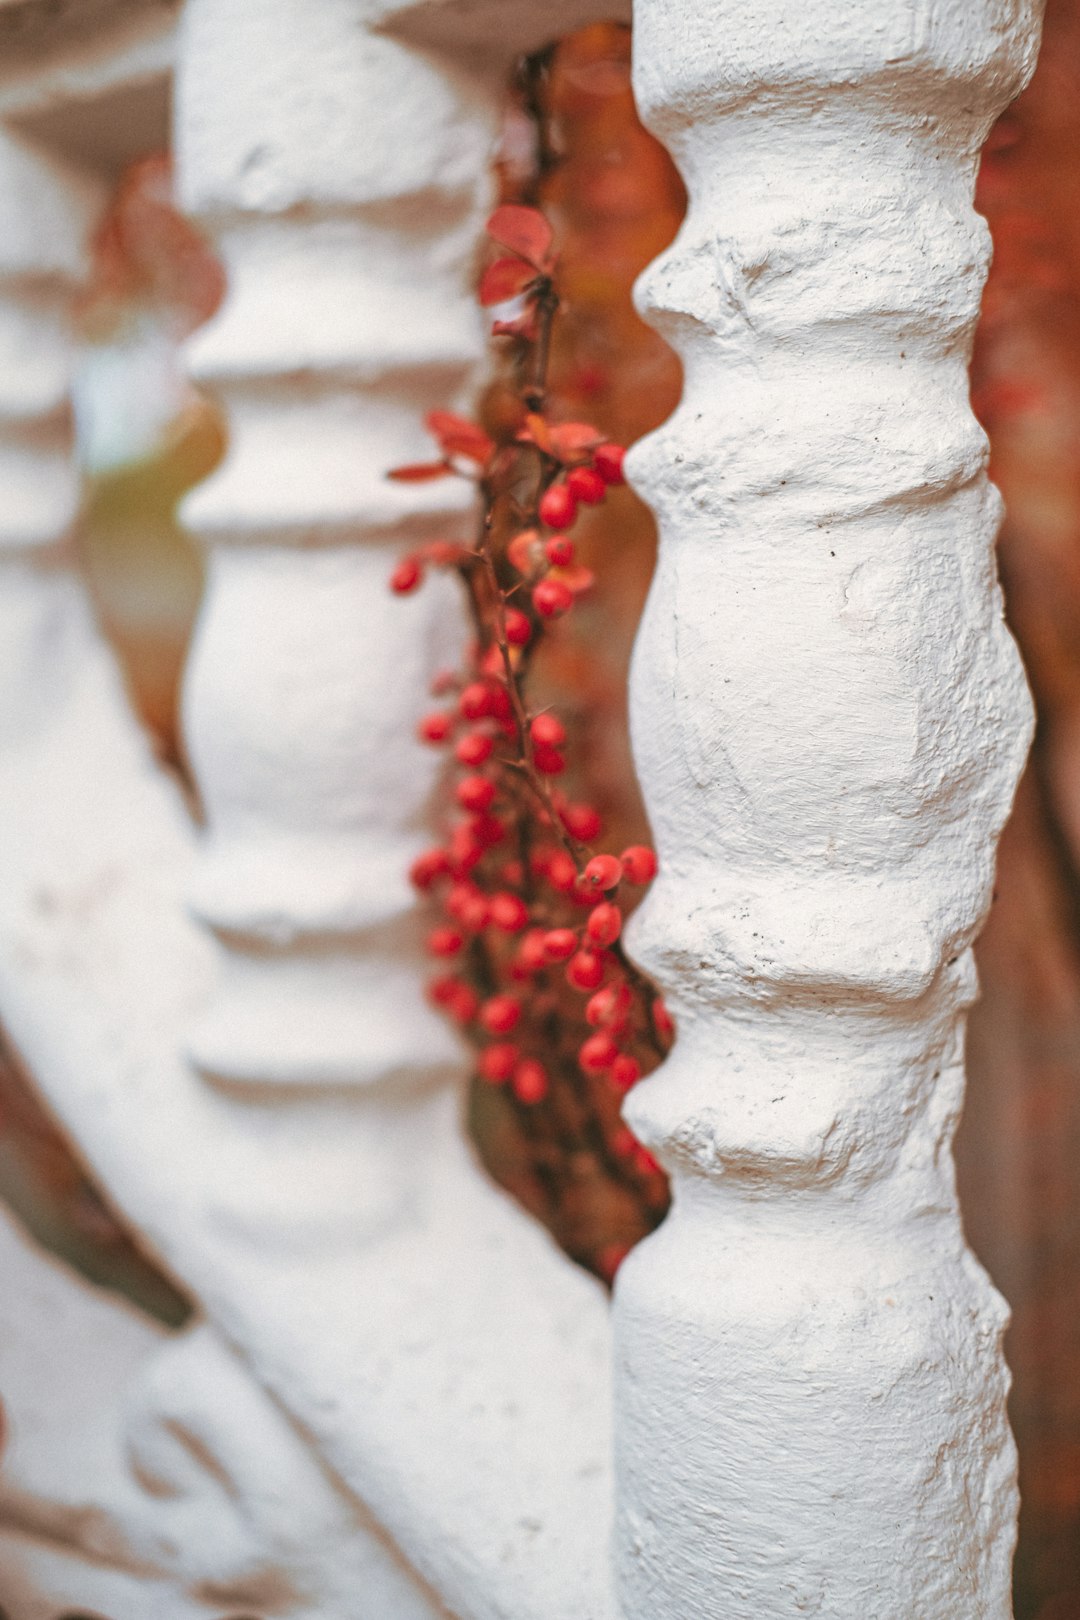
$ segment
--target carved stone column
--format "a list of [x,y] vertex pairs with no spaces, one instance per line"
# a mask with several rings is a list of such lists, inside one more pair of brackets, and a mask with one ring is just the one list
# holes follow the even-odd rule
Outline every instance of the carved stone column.
[[56,640],[60,604],[79,591],[68,570],[61,567],[79,500],[79,481],[74,462],[69,392],[72,358],[69,319],[70,304],[84,269],[84,239],[101,197],[95,186],[75,176],[15,136],[0,129],[0,536],[0,586],[7,621],[0,652],[6,682],[18,670],[40,704],[47,701],[50,684],[62,679],[64,647]]
[[665,1226],[626,1261],[616,1290],[618,1548],[623,1606],[632,1620],[727,1620],[819,1614],[854,1620],[1004,1620],[1017,1503],[1000,1344],[1006,1309],[964,1244],[949,1146],[963,1091],[963,1015],[976,990],[970,945],[990,902],[995,847],[1029,738],[1030,706],[993,571],[999,499],[985,476],[986,443],[968,408],[966,365],[987,262],[987,230],[971,209],[975,163],[989,124],[1031,71],[1036,47],[1037,0],[888,0],[856,7],[825,0],[705,5],[696,0],[641,0],[636,19],[636,86],[644,118],[672,150],[691,191],[682,234],[642,281],[641,303],[685,360],[685,397],[671,421],[632,454],[630,474],[661,520],[661,557],[635,658],[632,705],[636,755],[661,855],[661,877],[634,925],[630,948],[658,976],[680,1019],[674,1056],[633,1094],[627,1117],[673,1172],[676,1204]]
[[387,469],[431,454],[422,419],[432,405],[460,394],[484,349],[468,279],[486,202],[496,94],[359,25],[356,5],[279,0],[253,8],[241,0],[192,0],[184,20],[177,156],[185,203],[212,230],[230,281],[226,308],[192,347],[192,372],[227,408],[231,449],[222,468],[186,502],[185,521],[210,544],[208,588],[186,684],[186,732],[208,823],[195,907],[223,941],[219,993],[191,1040],[195,1059],[209,1076],[259,1085],[366,1085],[396,1075],[410,1084],[456,1064],[456,1045],[422,995],[407,867],[426,840],[422,819],[436,764],[414,735],[418,706],[436,669],[454,659],[463,626],[451,586],[402,602],[387,589],[395,557],[410,539],[464,531],[472,491],[452,480],[417,486],[388,483]]
[[[373,796],[374,777],[423,798],[405,707],[382,668],[416,675],[429,631],[385,595],[386,528],[408,516],[385,506],[382,466],[418,449],[422,431],[391,404],[389,442],[366,451],[379,391],[407,391],[415,413],[444,402],[468,360],[445,361],[447,332],[466,307],[463,218],[423,174],[461,172],[478,225],[483,142],[471,127],[490,131],[501,70],[470,71],[478,41],[504,52],[539,44],[567,15],[499,7],[498,20],[421,6],[407,16],[361,15],[352,0],[310,0],[293,7],[192,0],[183,29],[179,167],[214,230],[246,241],[230,258],[234,292],[196,353],[236,420],[229,460],[191,509],[197,525],[223,548],[195,658],[191,710],[211,829],[198,851],[176,787],[157,770],[74,585],[59,616],[23,624],[21,598],[0,595],[0,1008],[13,1046],[121,1212],[188,1290],[302,1443],[276,1456],[256,1447],[267,1426],[204,1356],[182,1357],[153,1408],[191,1413],[210,1476],[227,1474],[242,1516],[252,1473],[312,1509],[269,1524],[269,1556],[319,1617],[468,1615],[477,1620],[608,1620],[614,1611],[606,1546],[610,1508],[608,1308],[602,1291],[481,1173],[462,1128],[452,1049],[409,988],[416,1028],[390,1005],[397,971],[420,975],[398,867],[414,837],[394,797]],[[380,250],[405,267],[411,238],[431,251],[410,312],[441,286],[450,302],[427,331],[405,317],[393,330],[347,295],[359,276],[391,284]],[[189,1570],[220,1585],[229,1554],[193,1508]],[[326,322],[336,230],[345,292]],[[412,205],[386,193],[404,169],[418,179]],[[324,1534],[314,1477],[323,1480],[337,1530]],[[183,908],[193,888],[222,945]],[[262,898],[248,871],[290,878]],[[370,154],[385,117],[402,139]],[[259,1613],[268,1598],[228,1598],[230,1610]],[[267,969],[262,1008],[280,1040],[260,1030],[259,967]],[[318,453],[335,476],[313,476],[299,462]],[[320,853],[337,889],[314,893]],[[384,693],[396,721],[386,732],[373,693]],[[446,207],[448,264],[432,221]],[[375,646],[361,631],[376,618],[388,637]],[[275,997],[287,994],[293,1027],[284,1027]],[[306,301],[293,293],[296,264],[309,285]],[[243,620],[235,643],[214,626]],[[385,886],[370,877],[385,850]]]

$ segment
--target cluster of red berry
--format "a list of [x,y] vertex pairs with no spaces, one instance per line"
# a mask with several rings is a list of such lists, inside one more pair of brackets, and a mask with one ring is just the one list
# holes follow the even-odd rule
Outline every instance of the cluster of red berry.
[[[500,296],[510,287],[520,304],[495,326],[518,343],[521,411],[501,443],[479,425],[447,412],[432,413],[426,421],[441,450],[440,459],[396,469],[391,476],[408,481],[458,474],[474,480],[480,499],[480,529],[474,546],[435,540],[401,559],[390,583],[402,595],[416,590],[430,567],[454,569],[465,587],[475,632],[462,672],[440,675],[432,690],[443,702],[418,723],[422,741],[453,753],[450,790],[457,812],[442,842],[415,860],[411,880],[441,911],[428,937],[428,950],[448,968],[431,981],[430,995],[476,1047],[480,1081],[504,1089],[536,1135],[542,1115],[565,1155],[593,1154],[608,1176],[632,1187],[648,1231],[667,1207],[666,1181],[656,1161],[619,1120],[620,1096],[665,1055],[674,1031],[664,1003],[622,949],[625,886],[643,888],[656,873],[656,855],[642,844],[615,854],[593,852],[603,827],[596,809],[563,793],[558,781],[567,770],[567,728],[549,708],[531,708],[528,675],[537,645],[594,579],[577,561],[570,530],[581,506],[599,503],[622,479],[623,450],[587,423],[554,423],[544,413],[544,363],[556,308],[550,226],[537,210],[514,206],[498,209],[488,233],[517,257],[496,261]],[[624,1249],[580,1258],[610,1277]]]

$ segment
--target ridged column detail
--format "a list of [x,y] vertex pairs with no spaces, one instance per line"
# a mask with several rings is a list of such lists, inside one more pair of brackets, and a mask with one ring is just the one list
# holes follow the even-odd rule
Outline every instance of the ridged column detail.
[[67,537],[78,506],[79,492],[72,447],[70,392],[73,344],[70,332],[70,306],[85,270],[85,239],[100,200],[97,187],[68,172],[30,144],[5,131],[0,131],[0,402],[0,554],[13,560],[52,550]]
[[484,351],[469,278],[488,191],[497,84],[480,84],[365,26],[378,19],[341,0],[277,0],[253,9],[241,0],[193,0],[185,13],[177,143],[183,200],[213,234],[229,276],[225,307],[192,345],[192,373],[226,408],[230,446],[222,467],[187,500],[184,518],[210,548],[208,589],[186,683],[186,732],[207,822],[194,908],[223,942],[219,994],[191,1038],[194,1059],[213,1078],[259,1085],[365,1085],[454,1063],[456,1048],[421,993],[408,865],[426,838],[423,821],[435,765],[414,734],[432,674],[455,659],[463,624],[449,583],[402,602],[387,587],[395,556],[412,541],[466,532],[471,490],[452,480],[417,486],[387,482],[388,468],[431,455],[422,425],[425,411],[461,396]]
[[679,1017],[678,1043],[666,1065],[632,1094],[627,1118],[672,1171],[675,1200],[668,1222],[625,1262],[616,1293],[617,1546],[627,1620],[727,1620],[819,1614],[850,1620],[1002,1620],[1008,1614],[1016,1497],[1001,1342],[1006,1309],[965,1245],[954,1188],[951,1139],[963,1093],[963,1015],[976,990],[971,944],[990,903],[995,849],[1029,740],[1030,706],[1016,650],[1004,626],[992,552],[1001,504],[986,475],[986,442],[968,407],[967,360],[988,258],[988,231],[971,207],[975,167],[985,131],[1034,65],[1038,6],[1025,0],[893,0],[858,8],[827,0],[770,0],[751,6],[641,0],[635,20],[636,89],[644,118],[672,151],[691,192],[689,214],[675,245],[642,278],[641,305],[684,359],[685,394],[676,414],[629,458],[630,478],[658,513],[662,549],[631,676],[634,748],[660,854],[662,875],[631,929],[630,949],[659,980]]

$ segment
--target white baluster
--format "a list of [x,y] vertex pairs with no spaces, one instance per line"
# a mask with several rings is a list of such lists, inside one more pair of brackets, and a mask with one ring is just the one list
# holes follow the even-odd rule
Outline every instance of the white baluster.
[[359,26],[355,5],[278,0],[260,7],[192,0],[185,21],[178,160],[186,204],[213,228],[231,283],[226,308],[193,344],[192,372],[227,405],[231,446],[223,467],[186,502],[186,521],[212,545],[206,601],[186,684],[187,735],[208,822],[195,908],[224,939],[220,996],[193,1037],[194,1056],[210,1075],[259,1083],[371,1083],[455,1066],[457,1048],[422,996],[407,866],[426,840],[424,813],[436,767],[414,732],[434,670],[455,660],[463,627],[453,588],[446,581],[403,603],[387,589],[395,557],[412,539],[467,531],[472,490],[456,481],[398,486],[385,479],[391,466],[432,455],[421,422],[426,409],[456,400],[483,353],[483,336],[468,283],[487,196],[497,85],[475,86],[416,52]]
[[[183,1282],[295,1424],[312,1463],[338,1498],[343,1543],[313,1532],[305,1578],[313,1612],[355,1620],[358,1596],[339,1579],[387,1542],[400,1594],[389,1604],[377,1584],[363,1590],[364,1620],[402,1611],[561,1620],[575,1608],[594,1620],[612,1613],[605,1536],[610,1505],[607,1308],[601,1292],[479,1171],[461,1129],[458,1095],[419,1065],[385,1085],[320,1083],[375,1078],[358,1065],[355,1025],[335,1050],[349,1060],[329,1070],[325,1042],[302,1076],[303,1048],[284,1085],[250,1083],[250,1064],[208,1081],[182,1058],[183,1043],[215,983],[209,936],[183,913],[178,896],[189,889],[192,843],[180,800],[133,724],[107,653],[87,630],[70,657],[50,658],[46,640],[8,635],[18,616],[9,595],[0,624],[0,1007],[12,1041],[117,1207]],[[377,99],[357,67],[355,11],[336,6],[340,43],[301,73],[299,41],[330,10],[307,7],[291,26],[250,38],[250,8],[236,6],[200,62],[205,8],[184,37],[185,70],[207,93],[193,118],[209,116],[215,99],[239,108],[256,59],[275,68],[282,93],[325,105],[326,152],[341,123],[342,95],[371,110]],[[198,1419],[218,1462],[244,1448],[221,1409]],[[310,1473],[263,1453],[259,1466],[306,1502]],[[348,918],[326,958],[350,957],[352,921]],[[436,46],[410,45],[426,82]],[[345,848],[329,821],[319,831],[330,857]],[[316,583],[332,544],[310,549]],[[279,385],[269,376],[251,390],[274,399]],[[540,42],[507,29],[499,46]],[[432,377],[430,403],[440,402],[448,378]],[[260,462],[267,480],[278,467],[273,453]],[[72,592],[71,617],[87,622]],[[436,131],[454,145],[453,122]],[[297,1025],[310,1024],[298,995]],[[356,139],[370,139],[366,113]],[[346,676],[363,683],[364,662]]]
[[0,544],[0,586],[7,622],[0,650],[10,702],[12,678],[31,701],[23,723],[29,725],[65,673],[71,636],[79,637],[68,608],[79,592],[62,560],[80,496],[73,454],[69,392],[72,355],[69,325],[70,304],[84,269],[84,240],[101,198],[97,187],[62,168],[25,141],[0,130]]
[[631,457],[631,476],[660,518],[661,558],[636,653],[633,680],[634,747],[661,854],[661,876],[634,926],[630,948],[660,979],[680,1018],[674,1056],[633,1094],[627,1117],[672,1170],[676,1204],[665,1226],[628,1259],[616,1288],[618,1549],[623,1606],[634,1620],[736,1620],[820,1613],[851,1620],[999,1620],[1008,1615],[1016,1498],[1000,1344],[1006,1310],[963,1242],[949,1147],[962,1095],[962,1019],[976,988],[970,945],[989,904],[995,847],[1029,738],[1030,706],[993,571],[999,499],[985,477],[986,443],[968,408],[966,366],[987,263],[987,230],[971,209],[975,161],[989,124],[1030,73],[1037,45],[1037,0],[891,0],[855,7],[832,0],[767,0],[758,6],[641,0],[635,23],[636,86],[644,118],[672,150],[691,192],[682,234],[642,280],[642,303],[685,360],[685,397],[672,419]]

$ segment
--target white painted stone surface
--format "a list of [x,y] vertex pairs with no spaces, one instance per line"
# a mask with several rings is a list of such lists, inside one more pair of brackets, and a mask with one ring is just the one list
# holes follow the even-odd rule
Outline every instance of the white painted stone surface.
[[298,1620],[353,1613],[360,1593],[372,1613],[400,1620],[424,1620],[433,1612],[403,1573],[392,1549],[358,1524],[355,1514],[304,1439],[206,1324],[171,1335],[126,1304],[95,1289],[35,1247],[0,1209],[0,1373],[6,1434],[0,1467],[0,1605],[11,1620],[54,1620],[61,1609],[93,1610],[115,1620],[208,1620],[223,1613],[269,1611]]
[[985,477],[986,442],[968,407],[966,364],[989,252],[986,226],[971,210],[975,163],[988,126],[1033,68],[1039,7],[1024,0],[887,0],[863,7],[809,0],[744,5],[642,0],[635,15],[635,83],[644,118],[670,148],[690,188],[690,213],[674,246],[642,277],[640,304],[684,358],[685,396],[671,421],[633,452],[629,474],[660,518],[661,558],[636,652],[632,691],[635,751],[661,857],[661,876],[633,926],[630,949],[660,978],[680,1021],[674,1056],[632,1095],[626,1115],[674,1174],[675,1210],[621,1269],[615,1301],[619,1592],[628,1620],[744,1620],[813,1614],[849,1620],[1005,1620],[1017,1499],[1000,1344],[1006,1309],[963,1243],[949,1147],[963,1089],[962,1016],[976,990],[970,945],[990,902],[995,847],[1028,742],[1031,711],[1016,651],[1004,627],[992,553],[1000,502]]
[[[115,674],[70,580],[24,576],[0,604],[4,732],[0,768],[0,1007],[16,1045],[118,1206],[190,1290],[299,1427],[352,1532],[354,1563],[393,1540],[398,1596],[366,1579],[341,1590],[339,1542],[320,1544],[313,1614],[344,1620],[436,1614],[603,1619],[613,1614],[606,1547],[610,1506],[607,1309],[602,1292],[478,1171],[461,1129],[457,1053],[423,1007],[402,876],[431,777],[408,733],[425,700],[419,673],[447,632],[389,598],[390,528],[415,522],[381,472],[423,442],[418,416],[440,402],[482,354],[482,331],[466,299],[467,246],[482,219],[481,158],[493,124],[495,70],[480,85],[416,47],[395,47],[406,66],[388,73],[385,40],[368,41],[348,6],[324,6],[337,31],[310,27],[312,7],[249,39],[247,7],[191,6],[186,30],[181,123],[195,141],[205,118],[235,118],[258,143],[262,119],[283,130],[284,172],[264,155],[255,198],[214,194],[202,211],[227,242],[235,293],[199,344],[199,368],[225,394],[236,424],[230,461],[191,505],[196,527],[221,544],[188,699],[210,825],[198,859],[181,803],[129,722]],[[431,177],[404,146],[405,200],[380,171],[399,149],[387,143],[360,173],[389,192],[363,205],[346,170],[337,196],[319,197],[328,156],[301,115],[299,133],[282,114],[280,50],[302,89],[297,43],[309,33],[323,55],[308,64],[328,141],[351,119],[355,142],[371,141],[375,108],[411,94],[424,117],[443,78],[445,106],[429,131]],[[397,336],[370,320],[348,327],[346,296],[406,274],[410,247],[462,209],[450,247],[431,233],[432,326],[404,318]],[[290,262],[310,278],[315,309],[328,300],[335,320],[267,323],[267,289]],[[374,395],[404,393],[393,434],[375,443]],[[184,911],[189,896],[223,938],[222,955]],[[301,1501],[311,1485],[298,1460],[280,1475]],[[314,198],[276,186],[303,150],[299,179]],[[320,456],[313,474],[291,450],[294,430]],[[455,118],[471,141],[468,187]],[[296,1552],[275,1545],[290,1578]]]
[[[433,1613],[408,1574],[249,1373],[206,1327],[174,1338],[37,1251],[0,1209],[0,1391],[7,1437],[0,1453],[0,1603],[13,1620],[54,1620],[60,1608],[96,1609],[114,1620],[188,1620],[228,1606],[275,1608],[292,1616],[351,1613],[357,1590],[368,1591],[376,1608],[418,1620]],[[115,772],[103,794],[97,764],[108,774],[111,729],[148,762],[72,571],[68,534],[79,495],[71,450],[69,302],[84,271],[83,242],[101,197],[96,188],[14,136],[0,138],[0,454],[11,473],[0,500],[0,740],[5,908],[45,920],[66,910],[78,943],[53,962],[61,987],[48,1039],[66,1044],[80,997],[95,1010],[103,985],[116,997],[115,1013],[129,1022],[141,981],[113,982],[111,958],[81,957],[80,922],[124,882],[125,861],[138,858],[138,838],[128,836],[130,778]],[[48,1070],[48,1042],[27,1041],[23,995],[31,1004],[42,961],[17,926],[5,938],[7,978],[0,989],[0,1013]],[[81,1077],[99,1114],[102,1083],[124,1077],[125,1049],[105,1014],[102,1064],[90,1063]],[[88,875],[67,854],[97,810],[114,839],[111,860]],[[92,789],[71,794],[65,774],[81,760]],[[190,841],[177,817],[174,861]],[[168,974],[169,958],[160,954],[142,968]]]
[[[76,584],[53,560],[75,498],[66,442],[63,301],[93,197],[0,148],[0,341],[30,361],[5,367],[0,414],[0,568],[0,1016],[116,1204],[205,1308],[206,1325],[170,1341],[102,1305],[98,1349],[125,1335],[98,1438],[112,1460],[94,1488],[48,1474],[54,1432],[0,1503],[0,1564],[21,1587],[14,1620],[49,1620],[53,1596],[130,1620],[261,1604],[301,1620],[615,1620],[609,1570],[609,1322],[602,1294],[479,1174],[462,1135],[456,1054],[419,998],[415,922],[401,873],[421,834],[431,766],[409,739],[424,679],[459,634],[447,594],[394,603],[383,583],[404,536],[457,522],[443,487],[387,486],[385,467],[425,452],[419,416],[469,386],[482,341],[467,289],[500,68],[474,42],[535,43],[584,12],[539,6],[378,8],[364,0],[189,0],[181,40],[181,185],[226,254],[231,296],[192,350],[193,370],[227,404],[233,448],[188,511],[212,550],[212,581],[188,688],[191,747],[208,819],[199,841],[137,732]],[[644,3],[637,25],[639,96],[689,181],[693,210],[677,245],[649,274],[645,298],[688,366],[684,405],[632,463],[664,526],[663,557],[636,663],[635,741],[664,867],[632,940],[681,1015],[677,1054],[634,1098],[631,1117],[676,1173],[676,1213],[619,1273],[617,1562],[625,1620],[730,1620],[818,1613],[842,1620],[1003,1620],[1015,1505],[997,1299],[962,1244],[948,1146],[962,1087],[959,1034],[994,849],[1025,743],[1026,702],[992,578],[996,506],[966,402],[965,360],[986,248],[969,203],[977,142],[1030,63],[1034,23],[1024,1]],[[116,1539],[96,1572],[85,1565],[88,1500]],[[79,1532],[28,1547],[26,1515],[70,1525]]]

